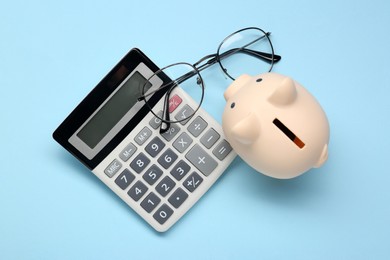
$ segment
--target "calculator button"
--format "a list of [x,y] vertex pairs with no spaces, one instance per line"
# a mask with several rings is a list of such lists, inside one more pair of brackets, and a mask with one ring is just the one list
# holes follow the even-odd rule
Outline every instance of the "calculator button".
[[187,128],[187,129],[193,136],[198,137],[204,130],[207,126],[208,125],[204,119],[201,117],[199,116],[195,118]]
[[158,161],[162,167],[163,166],[166,169],[168,169],[175,161],[178,157],[172,150],[168,148],[159,158]]
[[195,172],[193,172],[184,182],[183,184],[186,189],[191,192],[195,191],[198,186],[202,183],[203,179],[202,177]]
[[158,153],[165,147],[165,143],[158,137],[155,137],[145,148],[146,152],[153,157],[157,156]]
[[122,164],[116,159],[112,161],[104,171],[107,176],[111,178],[112,177],[117,173],[122,166]]
[[174,141],[173,145],[178,152],[182,153],[190,146],[193,141],[191,137],[185,132],[184,132]]
[[212,128],[210,128],[202,137],[200,140],[203,145],[207,148],[209,149],[210,148],[215,144],[220,137],[220,135]]
[[201,146],[197,144],[186,154],[186,158],[199,170],[206,176],[210,175],[212,171],[216,168],[218,164],[217,163],[204,149],[200,147]]
[[115,183],[123,190],[125,190],[135,178],[135,177],[128,169],[124,169],[121,174],[116,178]]
[[155,213],[153,216],[153,217],[157,222],[161,224],[161,225],[165,223],[173,213],[173,211],[167,204],[163,204]]
[[[149,125],[154,129],[158,129],[156,128],[160,127],[162,121],[161,120],[161,119],[155,116],[149,121]],[[161,110],[156,114],[160,117],[162,116],[162,112]]]
[[144,127],[136,136],[134,139],[135,142],[139,145],[141,145],[151,136],[152,132],[148,127]]
[[170,141],[177,135],[180,130],[180,127],[176,124],[172,123],[171,125],[170,123],[170,127],[165,133],[161,134],[164,138],[165,140]]
[[161,202],[161,199],[156,195],[152,192],[150,192],[146,198],[141,202],[141,206],[145,211],[149,213],[153,211],[157,205]]
[[140,181],[137,181],[130,189],[128,192],[128,194],[133,200],[138,201],[147,191],[148,190],[147,186]]
[[[187,104],[175,115],[175,119],[177,120],[184,120],[179,123],[185,125],[193,114],[194,114],[194,110],[188,105]],[[188,120],[185,120],[184,119],[188,118]]]
[[179,208],[188,197],[188,195],[184,190],[179,187],[169,198],[168,200],[170,204],[176,208],[176,209]]
[[169,99],[169,113],[171,113],[182,103],[182,99],[177,95],[175,95]]
[[157,166],[153,164],[148,170],[144,173],[143,178],[149,185],[152,185],[160,178],[163,173],[163,171]]
[[160,183],[156,186],[156,190],[160,195],[164,197],[172,190],[176,183],[169,177],[167,176],[163,178]]
[[141,153],[130,163],[130,167],[136,172],[139,173],[143,171],[147,166],[150,162],[150,158],[149,160],[143,153]]
[[232,150],[232,148],[229,143],[225,140],[223,140],[214,148],[213,153],[218,159],[222,161]]
[[190,171],[190,167],[185,161],[181,160],[173,167],[173,168],[170,173],[175,179],[179,181]]
[[136,151],[137,149],[135,145],[131,143],[125,147],[121,152],[119,156],[122,160],[126,162]]

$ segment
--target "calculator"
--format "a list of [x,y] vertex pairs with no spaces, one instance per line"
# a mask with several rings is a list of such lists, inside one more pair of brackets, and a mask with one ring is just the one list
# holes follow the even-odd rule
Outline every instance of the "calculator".
[[[163,112],[157,110],[164,101],[164,91],[156,91],[148,102],[154,103],[153,114],[144,102],[138,100],[140,93],[138,86],[148,81],[152,88],[157,88],[171,79],[167,77],[161,78],[152,76],[159,68],[143,53],[138,49],[134,48],[110,71],[70,114],[53,133],[53,138],[87,167],[105,184],[157,231],[164,232],[174,224],[195,204],[216,181],[237,155],[226,140],[221,127],[202,107],[187,120],[171,124],[167,132],[160,133],[161,119],[154,115]],[[170,95],[169,111],[173,117],[185,117],[187,112],[199,106],[179,85]]]

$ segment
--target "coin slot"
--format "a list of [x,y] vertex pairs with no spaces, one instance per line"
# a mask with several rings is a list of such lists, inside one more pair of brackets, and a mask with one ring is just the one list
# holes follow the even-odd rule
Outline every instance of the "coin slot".
[[286,126],[279,120],[276,117],[273,121],[274,125],[278,127],[285,135],[301,149],[305,146],[305,143],[298,137]]

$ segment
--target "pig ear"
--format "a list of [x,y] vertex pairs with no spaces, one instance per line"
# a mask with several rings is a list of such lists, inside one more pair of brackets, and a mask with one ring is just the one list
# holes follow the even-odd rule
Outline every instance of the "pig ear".
[[248,74],[243,74],[235,80],[233,82],[227,89],[224,94],[225,101],[226,100],[227,100],[235,94],[238,90],[242,88],[243,85],[251,79],[251,76],[247,75]]
[[270,96],[268,99],[272,104],[277,105],[286,105],[291,103],[295,100],[297,95],[297,91],[294,83],[292,79],[288,77],[286,77],[286,78],[282,80],[280,84],[274,91]]
[[256,140],[260,133],[260,127],[259,122],[255,114],[251,113],[238,122],[232,128],[232,137],[238,142],[245,145],[249,145],[256,141]]

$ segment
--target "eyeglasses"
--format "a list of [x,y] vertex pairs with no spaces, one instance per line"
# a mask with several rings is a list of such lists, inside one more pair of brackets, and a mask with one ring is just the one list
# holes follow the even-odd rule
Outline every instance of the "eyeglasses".
[[[146,83],[142,86],[141,95],[138,99],[139,101],[143,100],[149,109],[161,122],[160,133],[168,131],[171,123],[182,123],[188,121],[199,109],[203,101],[204,95],[204,80],[199,72],[217,63],[227,77],[233,80],[243,74],[247,74],[256,75],[263,72],[270,72],[274,64],[280,60],[281,56],[275,54],[271,41],[269,37],[271,33],[255,27],[248,27],[237,31],[226,37],[219,45],[216,53],[208,55],[202,58],[197,62],[193,64],[185,62],[180,62],[169,65],[155,72],[152,76],[147,79]],[[171,119],[169,107],[172,91],[179,86],[194,99],[198,107],[189,109],[186,114],[178,115]],[[153,108],[156,101],[149,97],[156,93],[165,94],[163,105],[161,108]],[[156,76],[164,80],[164,84],[157,89],[151,89],[150,80]]]

